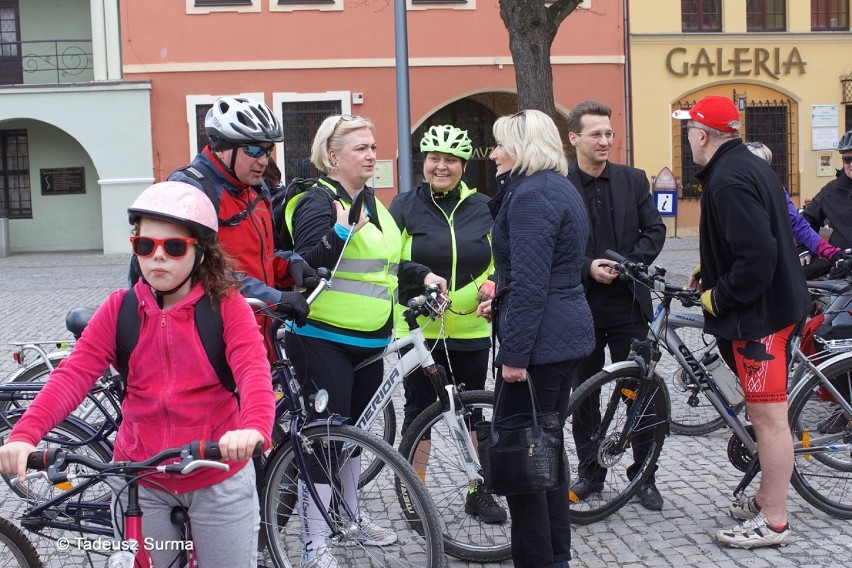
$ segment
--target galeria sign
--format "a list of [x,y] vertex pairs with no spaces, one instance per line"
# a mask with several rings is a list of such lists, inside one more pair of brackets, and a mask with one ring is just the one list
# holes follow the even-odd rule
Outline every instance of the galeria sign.
[[807,64],[803,59],[798,49],[793,47],[783,54],[781,47],[768,48],[734,47],[719,47],[709,50],[702,47],[693,53],[683,47],[676,47],[669,51],[666,58],[666,66],[669,73],[679,77],[706,75],[711,76],[767,76],[777,80],[782,75],[788,75],[795,71],[802,75],[806,73],[805,68]]

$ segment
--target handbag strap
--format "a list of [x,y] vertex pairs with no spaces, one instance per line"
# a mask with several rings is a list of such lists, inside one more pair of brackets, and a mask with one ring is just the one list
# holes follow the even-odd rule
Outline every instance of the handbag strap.
[[[526,381],[524,381],[527,385],[531,400],[533,429],[536,433],[540,431],[538,420],[539,408],[537,398],[533,387],[531,378],[528,372],[526,372]],[[496,441],[499,436],[496,430],[497,417],[501,416],[500,412],[501,406],[506,389],[506,385],[503,385],[495,401],[493,408],[493,416],[490,427],[490,434],[491,440]],[[500,378],[502,381],[502,375],[500,372]]]

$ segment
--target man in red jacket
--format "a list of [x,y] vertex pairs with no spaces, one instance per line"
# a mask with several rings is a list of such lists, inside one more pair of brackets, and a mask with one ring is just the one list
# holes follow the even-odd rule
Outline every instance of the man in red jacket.
[[169,179],[189,183],[206,192],[215,206],[219,220],[219,242],[232,262],[240,283],[240,291],[244,296],[258,298],[276,306],[278,311],[293,316],[298,326],[306,322],[308,307],[301,293],[279,290],[294,285],[315,285],[316,273],[302,258],[291,252],[275,251],[270,193],[262,179],[275,143],[283,141],[283,131],[280,123],[266,104],[246,97],[222,97],[215,102],[205,118],[205,131],[210,142],[189,164],[170,175]]

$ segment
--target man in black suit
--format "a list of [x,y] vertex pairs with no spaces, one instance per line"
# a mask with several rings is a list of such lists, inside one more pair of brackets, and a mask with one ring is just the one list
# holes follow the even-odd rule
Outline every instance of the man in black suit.
[[[604,257],[606,249],[615,251],[632,261],[651,264],[661,251],[665,240],[665,226],[651,196],[649,183],[644,171],[608,161],[615,136],[611,127],[611,107],[596,101],[582,101],[570,112],[568,118],[569,140],[576,151],[577,159],[570,167],[568,177],[584,197],[588,208],[591,226],[583,273],[587,299],[593,313],[596,339],[596,350],[579,364],[576,379],[581,383],[601,370],[605,361],[604,350],[608,345],[612,362],[621,361],[627,358],[632,338],[645,339],[652,314],[651,294],[647,289],[619,279],[617,272],[608,267],[614,262]],[[572,417],[573,432],[579,459],[579,478],[572,487],[573,499],[582,500],[603,489],[607,470],[598,466],[595,458],[596,450],[589,440],[592,421],[600,420],[598,408],[580,407]],[[652,473],[647,482],[640,487],[638,495],[644,508],[661,511],[663,503]],[[633,445],[634,459],[645,450],[644,444],[638,443]],[[636,472],[628,467],[628,476]]]

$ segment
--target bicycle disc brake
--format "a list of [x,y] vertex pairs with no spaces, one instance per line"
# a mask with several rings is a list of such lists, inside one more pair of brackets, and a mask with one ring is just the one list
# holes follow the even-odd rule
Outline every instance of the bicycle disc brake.
[[[740,439],[733,433],[727,444],[727,452],[730,463],[737,469],[742,472],[746,472],[753,459],[748,450]],[[755,439],[754,431],[752,425],[744,427],[752,439]]]
[[598,465],[603,468],[611,468],[621,460],[626,453],[617,447],[617,443],[620,436],[620,432],[613,432],[602,440],[598,448],[597,457]]

